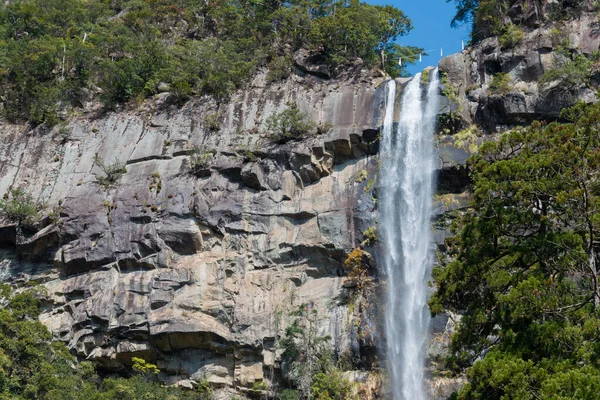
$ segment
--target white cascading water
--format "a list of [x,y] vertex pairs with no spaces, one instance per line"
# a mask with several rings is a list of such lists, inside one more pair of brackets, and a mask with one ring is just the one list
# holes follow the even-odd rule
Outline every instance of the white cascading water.
[[387,359],[393,400],[423,400],[427,398],[424,387],[425,349],[428,335],[429,313],[427,306],[428,284],[431,269],[430,236],[431,203],[433,194],[434,160],[433,138],[438,104],[438,69],[429,72],[432,77],[425,94],[421,87],[421,74],[416,75],[407,85],[402,96],[399,123],[395,126],[393,120],[396,85],[393,80],[387,83],[387,97],[381,151],[383,161],[381,179],[381,217],[380,226],[385,255],[384,259],[387,276],[387,307],[385,311],[386,319]]

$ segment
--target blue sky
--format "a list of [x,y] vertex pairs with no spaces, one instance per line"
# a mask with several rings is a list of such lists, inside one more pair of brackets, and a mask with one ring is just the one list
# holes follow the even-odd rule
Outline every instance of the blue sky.
[[428,57],[424,57],[422,62],[409,67],[408,71],[413,75],[428,66],[436,66],[440,59],[440,49],[443,49],[444,56],[461,51],[461,40],[467,43],[469,39],[470,26],[463,26],[455,29],[450,27],[450,23],[455,13],[455,6],[453,2],[448,3],[444,0],[365,0],[370,4],[390,4],[402,10],[412,21],[414,27],[408,36],[399,38],[398,43],[406,45],[411,45],[424,48],[426,50],[433,50]]

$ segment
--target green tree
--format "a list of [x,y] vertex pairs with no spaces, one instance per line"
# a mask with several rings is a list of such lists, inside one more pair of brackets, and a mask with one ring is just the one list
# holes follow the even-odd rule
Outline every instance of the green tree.
[[[407,71],[407,67],[409,64],[413,64],[419,59],[420,55],[427,55],[422,47],[421,48],[410,46],[402,46],[396,43],[388,44],[385,50],[385,60],[386,58],[385,71],[393,78],[410,76]],[[398,60],[402,60],[401,66]]]
[[452,27],[457,27],[462,24],[472,22],[480,2],[480,0],[445,0],[448,2],[452,2],[456,3],[456,14],[451,22]]
[[399,36],[403,36],[409,33],[412,28],[411,22],[401,10],[399,10],[392,6],[387,5],[385,6],[376,6],[376,9],[379,15],[381,21],[378,25],[379,30],[378,35],[378,48],[381,60],[381,68],[386,71],[387,62],[391,43],[396,40]]
[[328,348],[329,336],[317,336],[318,313],[316,309],[309,309],[309,305],[302,305],[290,315],[295,318],[291,325],[286,328],[285,336],[280,340],[279,345],[283,350],[282,357],[282,369],[285,375],[298,389],[304,398],[311,398],[311,388],[315,375],[332,367],[331,355]]
[[[474,187],[472,207],[461,219],[457,236],[450,240],[450,257],[433,272],[438,289],[430,301],[432,313],[442,312],[444,308],[459,312],[462,316],[452,340],[449,366],[459,369],[473,365],[469,371],[470,383],[459,394],[460,399],[549,398],[599,398],[597,385],[585,386],[600,374],[600,348],[596,339],[599,326],[600,293],[598,275],[600,220],[600,104],[580,105],[562,114],[569,123],[534,123],[531,127],[510,132],[496,142],[486,143],[470,161]],[[564,393],[564,397],[544,397],[551,393]]]

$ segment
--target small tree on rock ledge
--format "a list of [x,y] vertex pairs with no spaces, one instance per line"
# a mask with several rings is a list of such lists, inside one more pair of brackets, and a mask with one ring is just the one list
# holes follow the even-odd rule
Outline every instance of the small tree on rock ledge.
[[309,120],[305,113],[300,110],[295,103],[293,105],[281,112],[273,115],[266,120],[267,130],[272,136],[274,140],[279,143],[285,143],[294,140],[298,140],[313,130],[315,126],[314,122]]
[[42,205],[35,201],[29,193],[22,189],[10,189],[0,200],[0,214],[12,222],[13,222],[20,226],[26,225],[24,226],[30,225],[38,219]]

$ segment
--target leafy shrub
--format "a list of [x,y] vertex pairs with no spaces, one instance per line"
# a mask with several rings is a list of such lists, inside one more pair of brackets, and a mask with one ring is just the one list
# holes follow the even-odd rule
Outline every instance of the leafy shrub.
[[460,1],[463,3],[470,3],[471,7],[475,7],[474,15],[472,35],[474,41],[478,41],[491,36],[501,35],[503,26],[502,20],[510,6],[509,1],[505,0],[488,0],[486,1]]
[[548,4],[548,18],[553,21],[557,21],[578,18],[582,13],[584,9],[585,5],[585,1],[575,0],[558,0]]
[[460,131],[460,130],[464,125],[464,121],[462,117],[458,111],[453,111],[439,115],[438,119],[438,123],[440,128],[440,132],[447,135],[453,135]]
[[355,392],[354,387],[355,385],[347,379],[342,376],[341,372],[336,369],[332,369],[326,373],[324,372],[320,372],[315,375],[313,383],[311,387],[311,395],[313,399],[320,400],[331,400],[340,399],[357,400],[358,396]]
[[29,225],[35,222],[39,216],[39,212],[42,208],[42,205],[35,201],[31,195],[22,189],[10,189],[3,197],[0,201],[0,213],[9,220],[20,225]]
[[171,92],[175,100],[175,102],[178,106],[182,106],[189,98],[192,92],[192,88],[190,84],[187,80],[177,80],[172,83]]
[[255,381],[252,385],[250,392],[254,395],[261,395],[262,392],[268,390],[268,388],[267,384],[263,381]]
[[210,175],[210,171],[208,170],[213,154],[207,149],[203,147],[194,147],[191,152],[189,157],[190,167],[190,173],[198,177]]
[[121,177],[121,176],[127,172],[125,164],[120,162],[116,160],[111,164],[107,165],[96,155],[94,159],[94,163],[98,166],[105,175],[97,178],[99,185],[107,189],[115,185]]
[[133,365],[132,370],[143,375],[147,377],[152,377],[150,376],[156,375],[160,372],[156,365],[148,362],[141,358],[136,357],[132,357]]
[[363,232],[363,235],[364,239],[361,244],[363,246],[370,246],[374,244],[378,241],[378,237],[376,228],[374,226],[370,226],[368,229]]
[[576,55],[572,58],[564,51],[558,53],[555,58],[554,63],[552,68],[545,71],[539,82],[542,87],[547,86],[553,82],[557,82],[558,86],[567,90],[576,90],[589,83],[593,66],[593,62],[585,56],[580,54]]
[[369,253],[359,248],[355,248],[350,253],[344,262],[344,266],[348,274],[347,281],[346,283],[352,283],[360,291],[368,287],[372,283],[372,279],[369,273],[369,266],[371,257]]
[[300,398],[300,393],[296,390],[289,389],[285,389],[279,393],[279,400],[299,400]]
[[296,311],[290,314],[295,320],[286,328],[285,335],[279,342],[279,346],[283,351],[282,356],[282,369],[287,379],[293,383],[303,398],[308,397],[314,376],[321,371],[325,371],[332,367],[332,361],[328,343],[331,338],[327,336],[317,336],[317,329],[318,313],[316,309],[310,310],[307,304],[298,307]]
[[310,121],[304,113],[300,111],[296,104],[294,104],[281,112],[273,115],[268,118],[266,122],[268,132],[270,133],[276,142],[283,143],[293,140],[298,140],[310,132],[314,127],[314,122]]
[[431,297],[430,308],[434,314],[451,311],[463,313],[452,338],[447,365],[457,370],[466,370],[469,381],[457,395],[456,399],[593,399],[598,398],[600,369],[596,362],[600,349],[596,346],[600,321],[600,293],[597,270],[588,267],[599,262],[599,244],[595,239],[600,231],[599,191],[587,189],[597,186],[597,166],[600,161],[600,104],[578,105],[560,114],[565,123],[534,123],[526,128],[516,129],[482,145],[469,162],[473,187],[470,207],[456,216],[456,236],[447,240],[449,257],[443,257],[433,273],[436,289]]
[[366,169],[362,169],[355,175],[354,180],[357,183],[361,183],[365,181],[368,177],[368,173]]
[[505,73],[498,73],[493,76],[491,81],[489,85],[489,90],[491,94],[498,95],[504,95],[512,91],[511,82],[512,84],[512,79],[509,74]]
[[470,153],[473,154],[477,152],[479,147],[478,143],[479,141],[480,131],[477,125],[474,124],[460,131],[454,135],[452,139],[454,140],[453,146],[457,148],[461,148]]
[[568,37],[563,30],[561,30],[555,26],[550,29],[550,36],[552,43],[552,45],[556,48],[564,48],[568,47],[569,43],[569,41]]
[[503,28],[503,32],[499,39],[501,46],[506,49],[512,48],[519,44],[524,38],[524,33],[523,29],[513,24],[509,24]]
[[216,132],[220,129],[220,125],[219,116],[218,112],[210,112],[212,113],[207,113],[204,119],[204,122],[207,129],[212,132]]

